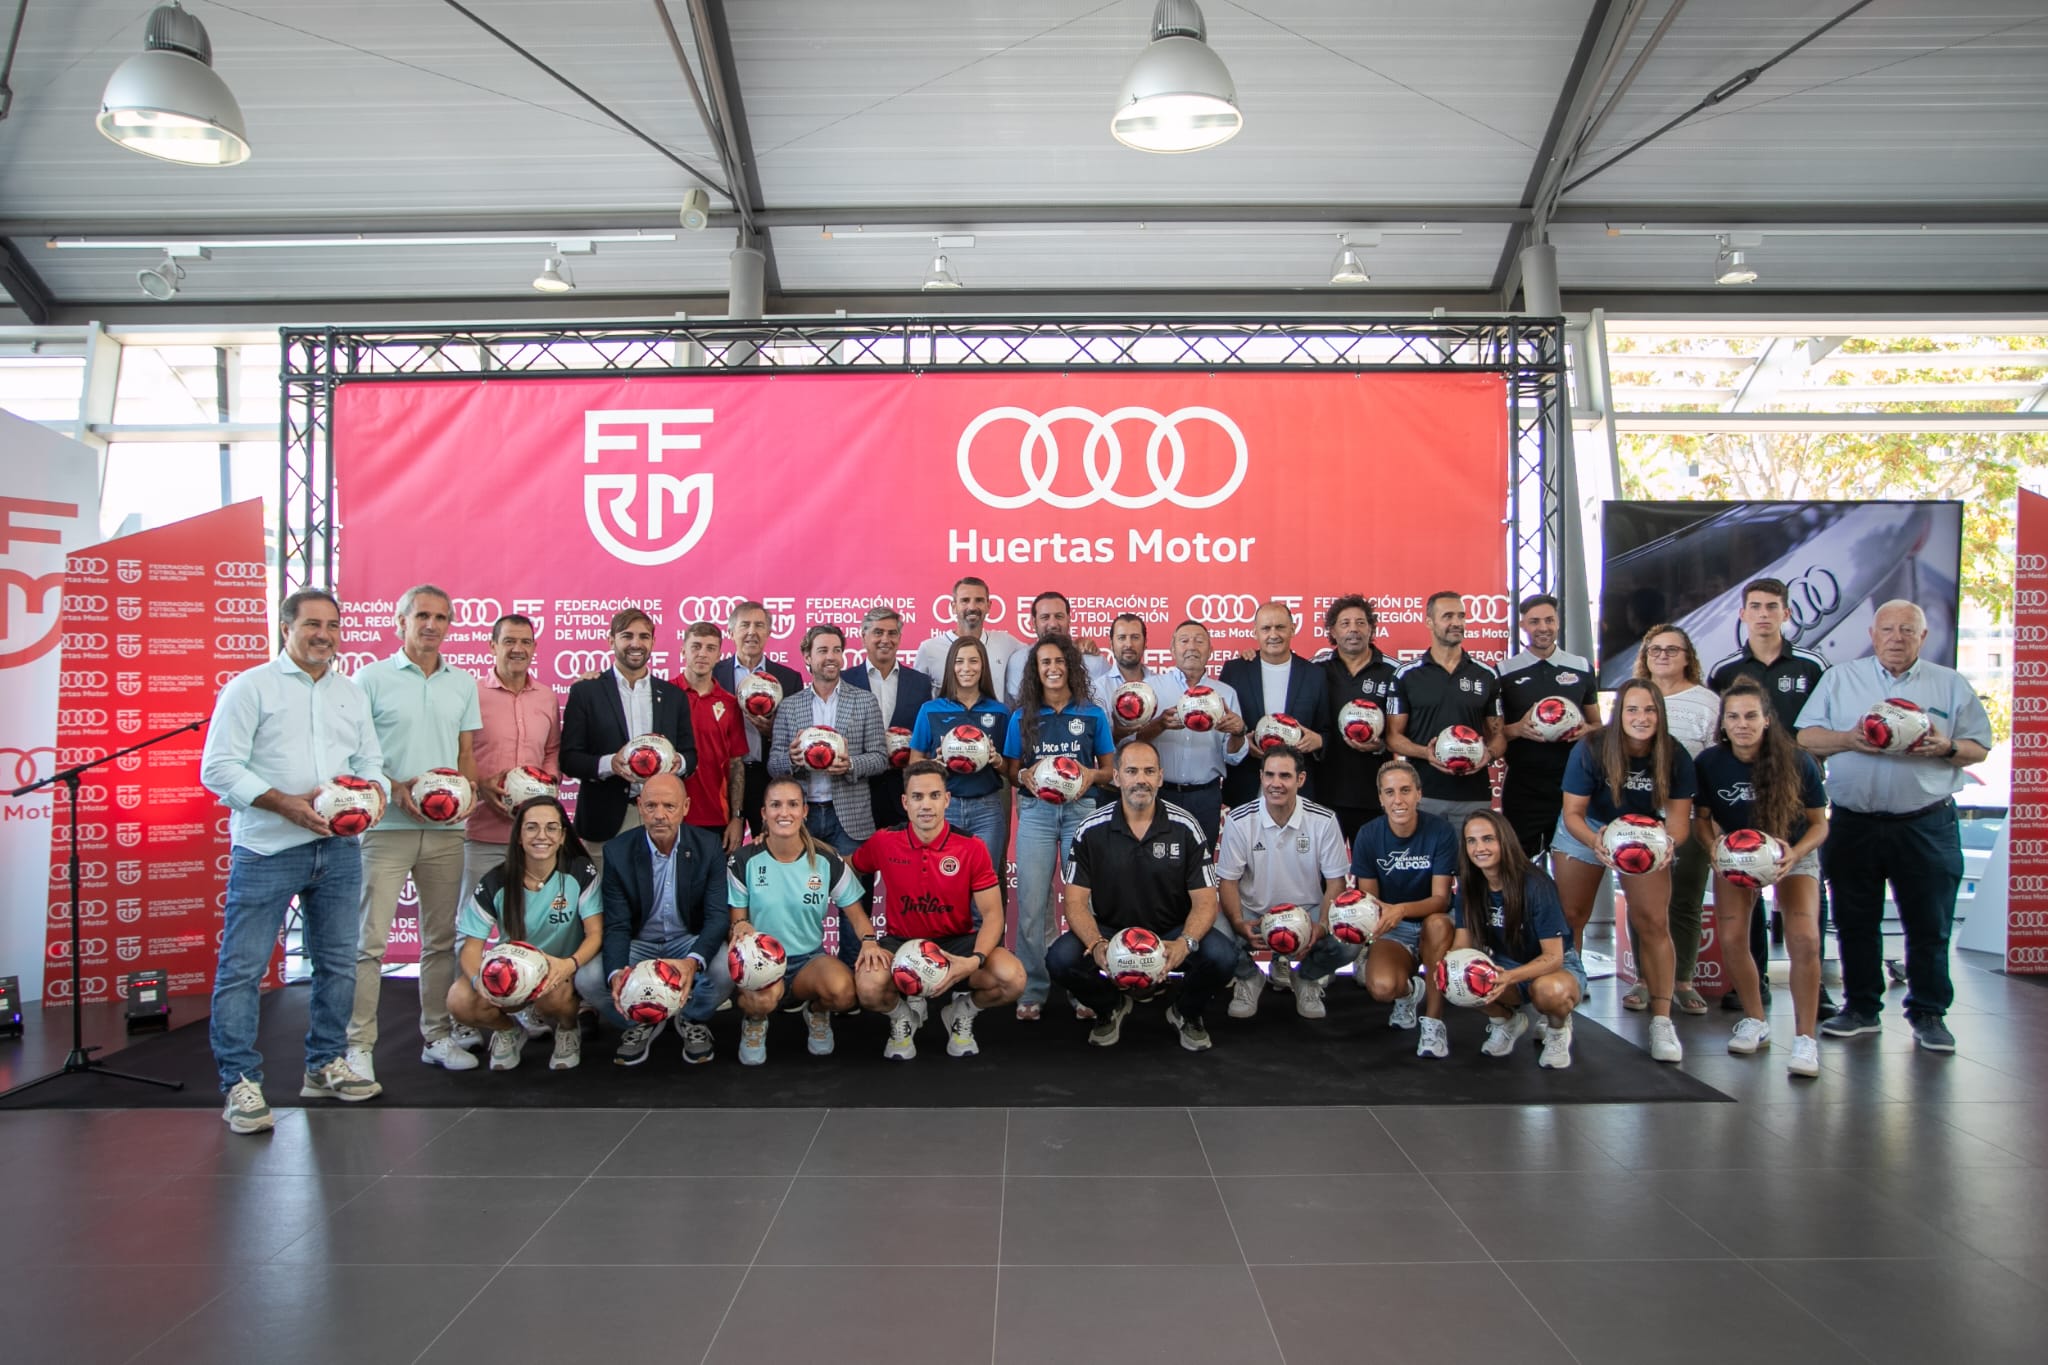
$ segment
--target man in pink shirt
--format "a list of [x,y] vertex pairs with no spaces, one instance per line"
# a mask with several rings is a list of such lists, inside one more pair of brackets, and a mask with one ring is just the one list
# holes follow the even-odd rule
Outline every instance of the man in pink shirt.
[[511,834],[510,811],[503,794],[505,776],[511,768],[536,766],[560,778],[560,701],[553,689],[529,675],[536,646],[534,623],[526,616],[514,614],[500,617],[493,625],[491,644],[495,667],[479,683],[482,729],[473,743],[479,783],[478,800],[466,824],[464,876],[465,898],[485,873],[503,862]]

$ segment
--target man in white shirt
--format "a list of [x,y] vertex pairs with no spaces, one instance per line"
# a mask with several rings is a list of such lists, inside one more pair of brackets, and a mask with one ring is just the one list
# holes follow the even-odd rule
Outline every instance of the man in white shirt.
[[[1159,755],[1162,778],[1161,798],[1181,807],[1195,818],[1215,848],[1222,818],[1222,788],[1226,774],[1243,760],[1248,750],[1242,702],[1234,686],[1206,674],[1213,648],[1210,633],[1200,622],[1184,621],[1174,631],[1171,647],[1176,667],[1149,677],[1160,708],[1156,720],[1135,733],[1152,743]],[[1214,729],[1204,732],[1186,729],[1175,710],[1191,686],[1207,686],[1221,698],[1227,713]]]
[[280,610],[285,650],[274,660],[239,673],[222,690],[206,735],[200,778],[230,809],[231,858],[208,1036],[227,1103],[222,1117],[236,1134],[272,1129],[275,1120],[263,1094],[262,1055],[256,1050],[261,979],[271,959],[288,905],[296,896],[301,910],[304,951],[313,972],[302,1096],[361,1101],[381,1093],[381,1086],[351,1069],[346,1057],[346,1031],[353,999],[362,863],[358,838],[337,836],[312,804],[321,786],[344,774],[389,789],[369,701],[360,688],[333,664],[342,629],[338,602],[324,589],[303,589],[287,597]]
[[[992,597],[987,584],[976,576],[958,579],[952,590],[953,630],[941,630],[921,644],[914,659],[914,666],[928,677],[938,679],[943,672],[946,656],[954,640],[963,637],[980,639],[988,654],[992,686],[998,686],[1007,675],[1010,658],[1022,649],[1022,641],[1007,631],[985,627]],[[1007,691],[998,699],[1014,705],[1012,694]]]
[[1216,863],[1221,907],[1240,945],[1230,1018],[1253,1017],[1265,983],[1251,956],[1254,949],[1268,949],[1260,923],[1268,911],[1285,904],[1309,911],[1316,927],[1316,942],[1305,949],[1304,970],[1297,975],[1288,956],[1274,950],[1271,961],[1273,983],[1293,991],[1297,1012],[1304,1018],[1324,1018],[1321,981],[1342,965],[1341,945],[1326,932],[1330,902],[1341,892],[1351,863],[1335,811],[1299,796],[1307,775],[1305,761],[1297,751],[1282,747],[1264,754],[1260,764],[1261,800],[1234,807],[1224,825]]

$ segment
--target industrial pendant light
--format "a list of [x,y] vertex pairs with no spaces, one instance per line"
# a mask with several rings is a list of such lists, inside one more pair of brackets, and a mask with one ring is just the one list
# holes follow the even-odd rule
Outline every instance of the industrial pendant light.
[[1110,131],[1121,144],[1145,152],[1182,153],[1204,150],[1230,140],[1243,128],[1234,84],[1224,63],[1207,44],[1205,20],[1194,0],[1159,0],[1153,16],[1150,42],[1131,67],[1120,92]]
[[194,166],[239,165],[252,155],[244,119],[232,92],[212,67],[211,43],[201,22],[175,4],[158,7],[148,18],[144,51],[121,63],[107,83],[95,124],[103,135],[122,146],[153,158]]

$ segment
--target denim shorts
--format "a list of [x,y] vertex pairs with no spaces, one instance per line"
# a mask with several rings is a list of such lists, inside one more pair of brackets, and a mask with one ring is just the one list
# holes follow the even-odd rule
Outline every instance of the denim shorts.
[[1405,918],[1393,929],[1383,934],[1376,935],[1373,942],[1390,941],[1399,944],[1408,950],[1412,957],[1420,959],[1420,940],[1422,920],[1414,918]]
[[[1562,970],[1569,972],[1577,982],[1580,998],[1585,998],[1589,983],[1578,949],[1565,949],[1563,957]],[[1493,958],[1497,966],[1507,970],[1512,970],[1525,964],[1497,956]],[[1525,1004],[1531,1001],[1531,994],[1528,983],[1522,983],[1517,988]]]
[[[1605,867],[1597,853],[1571,834],[1561,816],[1551,838],[1550,851],[1554,854],[1562,854],[1577,861],[1600,867]],[[1586,822],[1597,834],[1604,826],[1588,818]]]

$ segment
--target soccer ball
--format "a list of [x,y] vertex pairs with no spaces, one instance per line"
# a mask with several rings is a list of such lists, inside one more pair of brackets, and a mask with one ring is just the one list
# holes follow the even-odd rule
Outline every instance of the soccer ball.
[[1451,1004],[1466,1008],[1476,1008],[1491,993],[1504,973],[1486,954],[1476,949],[1453,949],[1433,969],[1433,982]]
[[941,741],[939,749],[939,758],[950,773],[963,776],[981,772],[994,761],[994,748],[987,735],[978,727],[971,725],[959,725],[948,731]]
[[1664,823],[1651,817],[1632,813],[1623,815],[1605,826],[1601,832],[1601,843],[1619,871],[1632,875],[1641,875],[1665,868],[1673,853],[1673,843]]
[[1124,682],[1116,691],[1112,699],[1113,720],[1133,728],[1141,728],[1149,724],[1157,717],[1159,706],[1156,693],[1147,681]]
[[1120,990],[1147,990],[1160,984],[1169,975],[1165,948],[1157,933],[1141,927],[1122,929],[1111,938],[1105,955],[1107,975]]
[[899,768],[908,766],[911,754],[911,730],[904,727],[891,727],[886,731],[885,738],[886,753],[891,766]]
[[734,985],[741,991],[761,991],[783,979],[787,963],[786,951],[777,939],[765,933],[756,932],[734,941],[728,951],[728,964]]
[[1369,944],[1377,932],[1381,917],[1381,905],[1374,896],[1354,888],[1339,893],[1333,900],[1329,913],[1329,932],[1340,942],[1354,947]]
[[502,781],[506,804],[515,809],[527,801],[543,797],[554,797],[559,795],[559,777],[537,766],[521,766],[509,770]]
[[1291,904],[1283,904],[1270,909],[1259,920],[1258,927],[1271,951],[1291,958],[1305,948],[1313,935],[1313,923],[1309,913]]
[[1029,788],[1038,799],[1057,804],[1078,800],[1087,789],[1086,771],[1076,759],[1063,755],[1043,757],[1028,770],[1027,777]]
[[952,964],[943,949],[931,940],[920,938],[905,941],[897,950],[891,964],[892,981],[901,996],[913,998],[927,996],[936,990],[952,970]]
[[474,792],[467,778],[454,769],[437,768],[428,770],[413,781],[410,789],[415,803],[424,817],[432,823],[443,825],[453,824],[466,819],[474,804]]
[[1228,713],[1228,708],[1221,695],[1212,688],[1204,685],[1197,685],[1188,688],[1174,710],[1184,728],[1197,733],[1205,733],[1214,730]]
[[1255,746],[1262,752],[1285,746],[1298,749],[1306,736],[1306,728],[1294,718],[1284,713],[1275,712],[1261,718],[1254,728],[1253,739]]
[[1431,750],[1437,761],[1454,774],[1463,775],[1480,770],[1486,764],[1486,750],[1484,741],[1478,732],[1467,726],[1455,725],[1446,728],[1438,734],[1432,743]]
[[328,822],[329,827],[336,836],[350,837],[362,834],[377,823],[385,809],[384,789],[374,781],[351,774],[341,774],[331,779],[316,793],[313,803],[315,812]]
[[1931,718],[1916,703],[1900,698],[1890,698],[1876,704],[1857,724],[1864,741],[1889,753],[1903,753],[1924,738],[1931,728]]
[[1759,829],[1729,830],[1716,840],[1711,857],[1714,870],[1735,886],[1755,890],[1772,885],[1783,875],[1790,850],[1782,840]]
[[1584,725],[1584,716],[1579,707],[1568,699],[1557,697],[1544,697],[1531,707],[1524,722],[1539,740],[1548,742],[1562,740]]
[[1351,747],[1362,750],[1379,741],[1385,730],[1385,716],[1381,707],[1373,701],[1357,699],[1345,704],[1338,713],[1338,722],[1343,738]]
[[754,717],[771,717],[785,696],[781,684],[770,673],[752,673],[739,682],[737,696],[744,710]]
[[547,956],[526,942],[498,943],[485,951],[480,962],[477,978],[481,993],[493,1004],[506,1011],[521,1011],[539,997],[546,982],[549,968]]
[[632,968],[619,992],[621,1012],[631,1025],[648,1026],[661,1024],[681,1011],[687,998],[683,975],[669,960],[656,958],[645,960]]
[[625,747],[624,753],[626,765],[636,778],[642,781],[664,774],[673,774],[680,771],[681,763],[680,756],[667,738],[659,734],[650,733],[634,737]]
[[821,771],[830,768],[839,760],[849,755],[844,737],[834,728],[827,726],[809,726],[797,733],[796,740],[806,766]]

